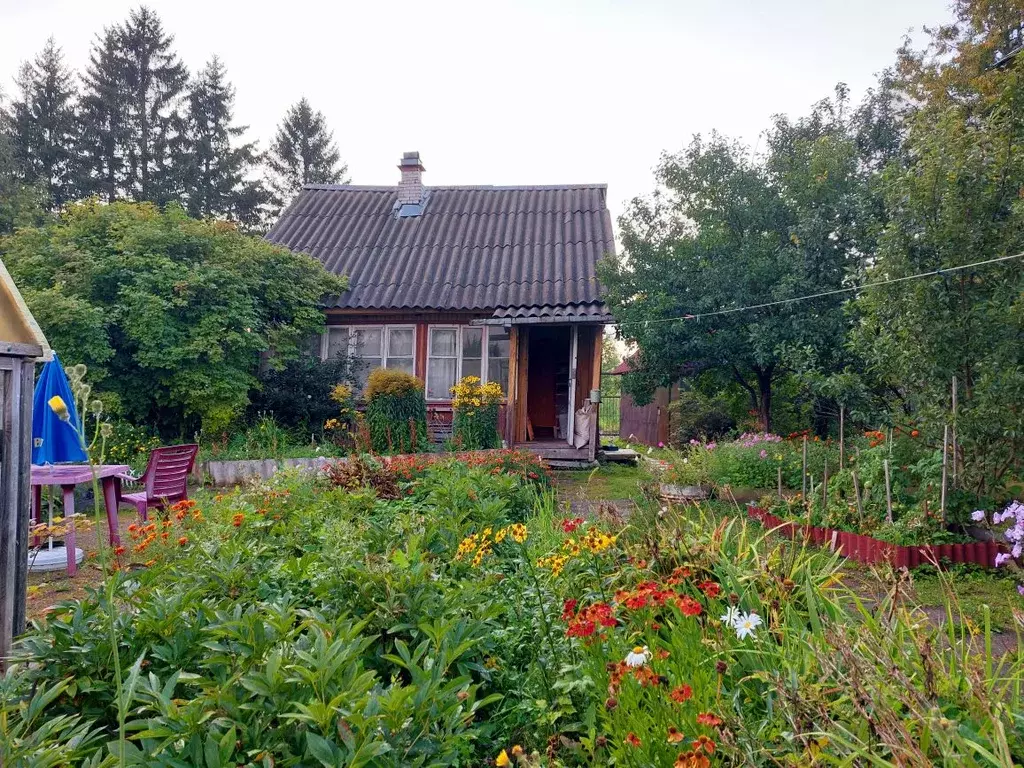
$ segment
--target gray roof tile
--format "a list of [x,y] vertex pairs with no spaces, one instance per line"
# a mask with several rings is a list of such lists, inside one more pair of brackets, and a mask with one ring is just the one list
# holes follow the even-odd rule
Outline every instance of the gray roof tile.
[[349,276],[350,289],[331,303],[332,307],[378,309],[496,310],[545,308],[534,313],[503,316],[549,316],[555,307],[576,308],[595,317],[607,315],[595,270],[598,260],[615,249],[605,185],[509,187],[425,187],[428,196],[422,216],[399,218],[396,213],[397,188],[338,185],[309,185],[303,190],[266,237],[270,241],[317,258],[332,272]]

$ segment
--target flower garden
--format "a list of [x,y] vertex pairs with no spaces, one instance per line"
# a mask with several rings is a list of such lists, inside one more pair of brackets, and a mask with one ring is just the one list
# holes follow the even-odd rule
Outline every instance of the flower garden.
[[649,493],[624,525],[568,514],[552,492],[550,475],[530,454],[498,451],[452,457],[362,458],[332,465],[316,478],[285,474],[220,495],[204,493],[145,525],[134,525],[127,550],[100,555],[108,578],[88,599],[56,605],[17,645],[17,660],[0,683],[0,760],[4,765],[499,766],[921,765],[1000,766],[1024,762],[1024,655],[994,655],[988,627],[951,622],[938,629],[896,600],[867,605],[842,584],[843,561],[836,554],[773,535],[735,510],[724,515],[705,506],[663,506]]

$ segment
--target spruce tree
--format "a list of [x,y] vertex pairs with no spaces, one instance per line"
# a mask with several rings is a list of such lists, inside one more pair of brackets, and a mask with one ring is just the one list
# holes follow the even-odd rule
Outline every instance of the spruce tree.
[[140,6],[120,28],[120,54],[122,59],[129,140],[125,148],[127,170],[126,187],[128,195],[134,199],[162,202],[175,198],[180,191],[180,182],[175,171],[183,166],[185,147],[183,118],[179,110],[188,77],[187,70],[172,49],[173,36],[166,34],[156,13],[145,6]]
[[267,158],[267,164],[271,174],[271,185],[279,205],[283,205],[300,190],[303,184],[314,183],[342,183],[346,182],[347,166],[340,163],[340,154],[322,112],[314,111],[305,97],[289,108],[272,141]]
[[[43,219],[42,201],[43,195],[39,187],[24,183],[22,170],[14,157],[13,141],[6,121],[0,121],[0,236],[10,233],[17,227],[37,226]],[[4,103],[4,94],[0,90],[0,107]]]
[[188,77],[186,69],[172,49],[173,36],[166,34],[156,13],[142,5],[122,24],[107,30],[95,44],[85,78],[86,91],[83,97],[84,147],[90,162],[93,184],[110,199],[117,197],[163,202],[180,197],[183,184],[181,174],[187,155],[184,116],[179,112]]
[[245,176],[258,163],[255,143],[234,143],[244,134],[246,127],[232,124],[235,92],[226,77],[226,68],[216,56],[198,74],[189,87],[187,121],[188,155],[184,170],[184,189],[186,208],[190,215],[197,218],[221,217],[238,221],[248,228],[257,227],[260,206],[267,201],[268,196],[262,184]]
[[124,148],[129,139],[126,117],[124,78],[121,64],[119,36],[117,28],[108,28],[95,40],[83,79],[84,89],[80,105],[80,129],[78,151],[80,174],[79,188],[87,195],[97,195],[109,201],[123,197],[124,181]]
[[19,91],[8,112],[11,152],[24,182],[37,185],[44,190],[50,207],[56,209],[76,196],[77,157],[76,152],[78,125],[75,109],[76,89],[73,74],[65,65],[62,51],[51,36],[41,53],[32,61],[24,62],[16,80]]

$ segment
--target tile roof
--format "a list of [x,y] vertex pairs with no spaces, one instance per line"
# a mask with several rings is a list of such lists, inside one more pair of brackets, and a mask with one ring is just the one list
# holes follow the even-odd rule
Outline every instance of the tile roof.
[[604,185],[504,187],[425,187],[425,202],[421,216],[397,217],[397,187],[333,185],[307,185],[267,235],[268,240],[319,259],[332,272],[349,276],[350,290],[328,303],[330,307],[380,309],[493,310],[536,307],[535,316],[551,314],[540,308],[579,308],[579,312],[607,316],[595,270],[597,262],[615,247]]

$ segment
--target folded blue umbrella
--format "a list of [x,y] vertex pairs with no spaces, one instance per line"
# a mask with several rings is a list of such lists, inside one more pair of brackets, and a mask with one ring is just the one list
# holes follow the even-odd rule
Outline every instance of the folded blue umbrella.
[[[33,403],[33,435],[32,464],[39,465],[87,461],[87,456],[80,443],[78,432],[80,423],[68,379],[56,354],[44,365],[35,388]],[[66,403],[70,419],[63,422],[47,403],[54,396],[60,396]]]

